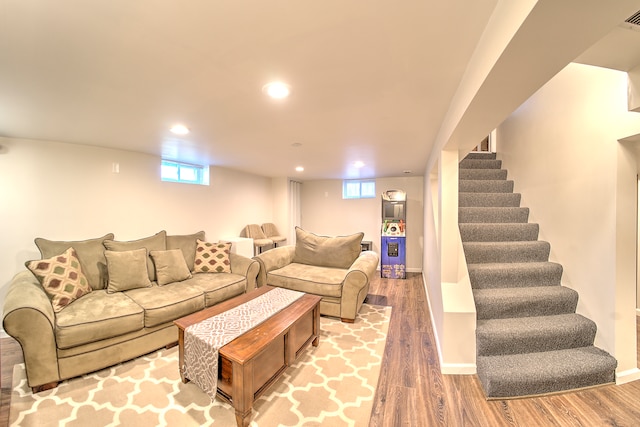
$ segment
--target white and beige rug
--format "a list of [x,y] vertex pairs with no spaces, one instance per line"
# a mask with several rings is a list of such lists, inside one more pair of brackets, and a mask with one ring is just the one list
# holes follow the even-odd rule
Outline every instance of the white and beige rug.
[[[153,426],[236,426],[233,407],[217,399],[213,401],[193,383],[183,384],[179,376],[177,347],[167,350],[161,350],[143,357],[82,377],[63,382],[57,388],[33,395],[27,385],[23,363],[14,368],[10,413],[10,426],[108,426],[129,425],[138,427]],[[251,426],[367,426],[369,421],[387,335],[391,308],[364,304],[354,324],[343,323],[336,319],[321,316],[321,334],[319,347],[308,347],[297,362],[286,370],[276,383],[254,403]]]

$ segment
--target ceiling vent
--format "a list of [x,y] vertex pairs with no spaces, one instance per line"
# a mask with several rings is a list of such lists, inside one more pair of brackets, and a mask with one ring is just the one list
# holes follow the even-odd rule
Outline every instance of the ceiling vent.
[[627,23],[634,24],[632,25],[640,26],[640,11],[637,12],[627,19],[624,21]]

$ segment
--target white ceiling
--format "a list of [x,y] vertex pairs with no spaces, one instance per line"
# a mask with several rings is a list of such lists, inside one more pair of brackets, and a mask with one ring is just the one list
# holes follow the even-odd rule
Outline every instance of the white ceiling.
[[[297,0],[189,0],[111,0],[107,1],[65,0],[0,0],[0,136],[59,141],[137,151],[194,163],[217,165],[271,177],[292,175],[302,180],[402,176],[406,171],[422,176],[431,147],[470,57],[498,0],[404,0],[398,3],[384,0],[327,0],[314,2]],[[277,78],[293,86],[290,98],[279,101],[270,100],[261,92],[262,85]],[[173,136],[168,129],[177,122],[192,129],[186,137]],[[361,170],[352,166],[358,159],[366,164]],[[603,61],[595,54],[584,61]],[[298,174],[293,169],[304,165],[305,172]]]

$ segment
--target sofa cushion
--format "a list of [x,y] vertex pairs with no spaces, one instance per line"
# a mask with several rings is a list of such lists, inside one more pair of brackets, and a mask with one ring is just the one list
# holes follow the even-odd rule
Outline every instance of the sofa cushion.
[[142,329],[144,325],[144,314],[142,308],[123,293],[106,294],[106,290],[96,290],[78,300],[56,315],[56,324],[55,331],[57,346],[64,349],[121,335]]
[[147,268],[147,250],[144,248],[128,251],[115,251],[107,250],[105,253],[109,275],[109,281],[107,289],[107,293],[113,293],[132,289],[153,286],[148,276]]
[[150,254],[154,262],[156,273],[157,282],[159,286],[162,286],[169,283],[181,281],[193,277],[184,258],[183,252],[179,249],[171,249],[173,250],[159,251],[151,251]]
[[362,232],[346,236],[340,236],[332,237],[315,235],[296,226],[296,240],[295,251],[293,262],[297,263],[327,267],[344,268],[349,268],[361,253],[361,242],[364,236]]
[[166,323],[195,312],[204,308],[204,298],[202,290],[196,287],[189,286],[188,281],[170,283],[163,286],[154,286],[150,288],[144,288],[127,291],[124,293],[144,309],[144,323],[145,327],[152,327]]
[[166,249],[178,249],[182,250],[185,260],[190,271],[194,271],[194,264],[196,248],[198,239],[205,241],[205,231],[201,231],[190,235],[166,235]]
[[324,267],[295,263],[291,263],[282,268],[271,271],[267,275],[267,284],[312,294],[324,296],[340,297],[342,293],[342,285],[349,270],[329,267]]
[[36,238],[35,243],[39,250],[42,258],[49,258],[63,253],[70,247],[74,248],[82,266],[82,269],[92,289],[102,289],[106,288],[108,279],[103,242],[108,239],[113,239],[114,235],[110,233],[101,237],[87,240],[77,241],[54,241],[41,238]]
[[205,302],[205,306],[209,307],[232,297],[245,293],[247,285],[245,276],[231,273],[221,274],[195,273],[192,278],[182,283],[189,284],[187,285],[200,289],[204,294]]
[[166,250],[166,233],[164,230],[155,234],[155,235],[140,239],[131,241],[123,241],[105,240],[104,245],[106,249],[114,251],[129,251],[143,248],[147,249],[147,267],[149,280],[154,281],[156,280],[154,264],[148,253],[153,250]]
[[46,259],[25,262],[26,267],[33,273],[40,283],[51,300],[52,305],[54,312],[59,312],[74,301],[91,292],[91,288],[86,277],[83,273],[79,259],[77,258],[75,249],[71,246],[62,254]]
[[198,273],[231,273],[230,255],[231,243],[227,242],[212,243],[203,241],[198,238],[197,243],[194,265],[194,271]]

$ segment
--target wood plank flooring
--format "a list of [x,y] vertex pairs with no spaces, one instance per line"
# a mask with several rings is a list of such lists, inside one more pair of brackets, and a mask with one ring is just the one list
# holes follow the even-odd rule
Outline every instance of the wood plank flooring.
[[[491,401],[486,400],[477,377],[473,375],[444,375],[440,373],[437,351],[421,274],[411,273],[406,280],[396,280],[375,278],[372,282],[367,303],[392,306],[393,310],[380,378],[372,412],[370,426],[394,427],[399,426],[476,426],[480,427],[517,426],[640,426],[640,380],[619,386],[611,385],[575,392],[537,398]],[[8,425],[8,411],[13,365],[23,361],[20,346],[12,338],[2,338],[0,342],[0,427]]]

